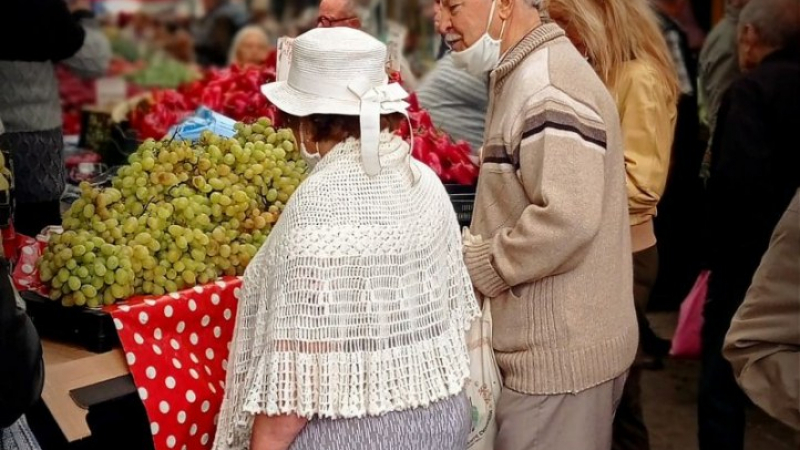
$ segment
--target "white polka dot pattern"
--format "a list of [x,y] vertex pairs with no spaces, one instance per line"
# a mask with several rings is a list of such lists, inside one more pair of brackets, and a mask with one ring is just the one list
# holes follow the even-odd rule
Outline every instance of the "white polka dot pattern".
[[191,450],[210,450],[213,444],[218,413],[224,392],[226,361],[235,322],[233,318],[238,303],[233,292],[241,286],[241,278],[231,278],[224,281],[190,289],[160,298],[132,299],[121,305],[109,308],[124,350],[124,358],[134,378],[138,394],[147,410],[156,450],[186,449]]

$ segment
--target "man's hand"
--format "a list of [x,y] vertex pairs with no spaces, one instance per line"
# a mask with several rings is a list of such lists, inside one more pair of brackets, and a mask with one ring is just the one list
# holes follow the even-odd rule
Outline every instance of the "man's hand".
[[478,235],[479,236],[472,235],[468,227],[462,227],[462,239],[463,245],[467,246],[472,245],[479,245],[483,244],[483,240],[482,236]]

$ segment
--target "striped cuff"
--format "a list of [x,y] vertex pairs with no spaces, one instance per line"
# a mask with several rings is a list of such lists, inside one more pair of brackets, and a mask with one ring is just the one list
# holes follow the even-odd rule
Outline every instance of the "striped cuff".
[[474,245],[465,245],[464,250],[464,259],[474,286],[480,293],[489,298],[494,298],[512,287],[505,282],[492,265],[491,246],[490,242]]

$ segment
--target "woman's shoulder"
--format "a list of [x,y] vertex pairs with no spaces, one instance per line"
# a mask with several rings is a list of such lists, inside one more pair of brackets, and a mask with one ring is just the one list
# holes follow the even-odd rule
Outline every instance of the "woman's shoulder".
[[640,101],[644,98],[659,98],[659,102],[663,101],[664,105],[671,103],[669,99],[671,96],[668,86],[668,81],[655,65],[645,60],[630,60],[623,64],[618,74],[615,91],[618,102],[618,107],[622,107],[626,103],[633,101]]
[[618,74],[617,90],[631,90],[638,91],[648,89],[666,90],[667,82],[665,75],[661,73],[655,65],[648,61],[641,59],[636,59],[624,62]]
[[662,78],[662,76],[654,64],[642,59],[635,59],[624,62],[620,68],[619,77],[619,82],[629,84],[627,85],[640,84],[649,84],[659,82]]

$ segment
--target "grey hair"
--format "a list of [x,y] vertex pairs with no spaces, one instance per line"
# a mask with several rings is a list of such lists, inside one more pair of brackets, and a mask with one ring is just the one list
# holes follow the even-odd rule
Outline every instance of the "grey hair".
[[762,44],[775,48],[784,48],[794,40],[800,39],[800,0],[751,0],[741,11],[739,19],[739,29],[742,30],[744,26],[750,25],[755,29]]
[[228,58],[229,64],[235,63],[237,58],[238,49],[244,38],[251,34],[256,34],[263,38],[264,42],[270,45],[270,39],[265,30],[260,25],[248,25],[239,30],[235,36],[232,44],[229,50]]

